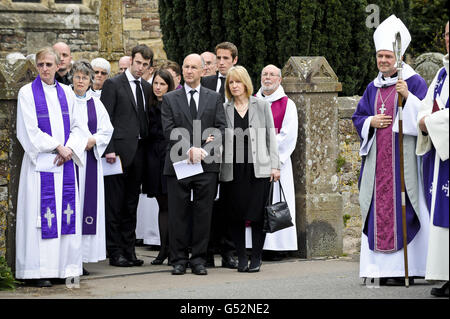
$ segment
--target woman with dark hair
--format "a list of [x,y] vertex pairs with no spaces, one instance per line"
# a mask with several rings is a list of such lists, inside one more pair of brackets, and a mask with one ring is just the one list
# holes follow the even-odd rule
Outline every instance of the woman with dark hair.
[[151,263],[154,265],[161,265],[169,255],[168,214],[168,202],[166,176],[163,175],[164,164],[167,148],[167,143],[164,137],[161,119],[161,107],[163,95],[173,90],[174,86],[173,78],[168,70],[160,69],[155,72],[153,80],[152,90],[153,98],[149,100],[154,102],[148,108],[149,126],[149,134],[146,161],[146,173],[143,184],[142,191],[148,197],[155,197],[158,203],[159,209],[158,221],[161,247],[158,256]]

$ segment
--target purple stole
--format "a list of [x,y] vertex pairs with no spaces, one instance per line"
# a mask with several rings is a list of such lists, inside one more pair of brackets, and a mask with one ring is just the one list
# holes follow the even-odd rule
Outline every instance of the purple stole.
[[[445,161],[440,160],[439,165],[439,174],[437,182],[436,191],[433,224],[439,227],[449,228],[449,170],[450,168],[448,159]],[[431,212],[432,197],[435,159],[436,153],[436,149],[432,146],[431,150],[423,156],[423,167],[424,189],[428,210]],[[440,94],[447,75],[445,68],[442,68],[438,76],[438,79],[434,91],[433,108],[432,113],[439,110],[436,100],[437,94]],[[449,102],[447,99],[446,108],[449,108]]]
[[[94,150],[85,151],[87,156],[86,161],[86,171],[85,188],[83,212],[82,235],[96,235],[97,209],[97,169],[97,161],[94,154]],[[97,119],[95,105],[93,98],[90,98],[87,102],[88,125],[89,131],[94,135],[97,131]]]
[[[41,183],[41,201],[40,205],[41,225],[41,233],[42,239],[58,238],[58,227],[56,209],[56,203],[54,181],[54,177],[53,173],[45,172],[40,172]],[[63,184],[61,235],[75,234],[75,210],[76,206],[75,197],[75,177],[73,161],[71,160],[63,164]],[[39,76],[32,82],[32,89],[35,105],[38,124],[39,129],[48,135],[52,136],[51,126],[48,109],[40,76]],[[55,81],[57,94],[61,109],[64,127],[65,145],[70,135],[70,119],[67,100],[63,89],[57,81]]]
[[285,96],[280,99],[276,101],[272,102],[271,107],[272,112],[274,121],[274,125],[276,130],[276,134],[280,134],[279,133],[281,129],[283,120],[285,115],[288,99],[288,98],[289,97]]

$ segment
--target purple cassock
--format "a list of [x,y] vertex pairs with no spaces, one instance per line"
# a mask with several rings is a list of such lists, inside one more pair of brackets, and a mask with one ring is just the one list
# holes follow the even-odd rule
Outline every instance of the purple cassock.
[[[395,88],[395,84],[387,86],[377,87],[371,82],[364,93],[352,118],[354,125],[363,143],[363,127],[367,117],[382,113],[392,116],[392,124],[386,128],[376,129],[370,127],[368,140],[375,138],[376,154],[370,157],[375,159],[374,166],[375,178],[369,181],[364,172],[368,156],[362,156],[362,162],[359,185],[373,182],[373,188],[368,190],[366,194],[361,196],[367,196],[366,201],[370,202],[366,217],[363,231],[367,236],[370,250],[380,252],[389,253],[397,251],[403,248],[402,218],[399,149],[398,134],[393,131],[397,110],[398,96]],[[420,229],[420,223],[412,203],[417,203],[418,194],[410,194],[406,191],[407,242],[410,243]],[[406,80],[409,92],[420,100],[426,96],[427,90],[426,82],[416,73]],[[405,167],[405,180],[418,180],[417,169],[410,169],[413,167],[417,168],[416,157],[414,152],[415,142],[414,137],[413,147],[404,147],[404,156],[415,165]],[[405,110],[410,106],[404,101]],[[406,167],[410,167],[408,172]]]
[[[449,171],[450,169],[448,159],[444,161],[440,160],[439,163],[439,174],[437,182],[434,213],[433,224],[440,227],[449,228]],[[428,210],[431,211],[433,183],[433,179],[435,167],[435,162],[436,150],[433,145],[430,151],[423,155],[423,167],[424,189]],[[434,91],[434,95],[433,99],[434,103],[432,113],[440,110],[436,100],[437,95],[441,93],[447,74],[445,68],[442,68],[439,74]],[[445,108],[449,108],[449,101],[447,98]]]

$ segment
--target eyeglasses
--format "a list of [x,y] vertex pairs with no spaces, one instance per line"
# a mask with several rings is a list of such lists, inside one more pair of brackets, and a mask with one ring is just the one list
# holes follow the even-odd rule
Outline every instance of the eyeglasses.
[[37,63],[37,67],[39,68],[43,68],[45,66],[48,68],[50,68],[55,64],[51,63],[47,63],[41,62],[39,63]]
[[104,76],[106,76],[108,73],[104,71],[97,71],[99,70],[95,71],[95,74],[99,74],[100,73]]
[[74,77],[73,75],[73,80],[76,81],[81,81],[79,80],[86,81],[90,80],[91,79],[87,76],[81,76],[75,75]]

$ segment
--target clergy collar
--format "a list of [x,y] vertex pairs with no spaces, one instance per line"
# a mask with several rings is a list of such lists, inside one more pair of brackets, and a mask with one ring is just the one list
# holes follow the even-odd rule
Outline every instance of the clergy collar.
[[388,79],[397,78],[398,76],[398,72],[395,72],[392,76],[388,77],[385,77],[383,74],[381,77],[383,81],[386,81]]
[[[384,78],[384,77],[380,71],[377,76],[374,80],[373,83],[375,87],[386,87],[397,84],[397,77],[388,77]],[[402,74],[403,80],[407,80],[411,77],[417,74],[414,69],[406,63],[402,61]]]
[[56,85],[56,80],[54,80],[53,84],[50,84],[50,85],[41,80],[43,87],[55,87]]

